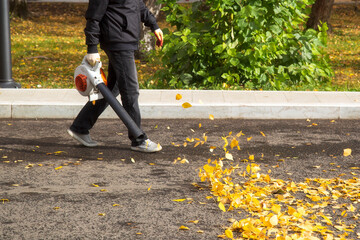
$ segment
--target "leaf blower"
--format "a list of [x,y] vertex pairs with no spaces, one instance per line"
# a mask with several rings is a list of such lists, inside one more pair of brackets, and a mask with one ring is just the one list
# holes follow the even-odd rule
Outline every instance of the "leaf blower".
[[95,66],[91,66],[84,56],[84,58],[80,66],[75,69],[74,78],[75,85],[77,90],[80,94],[89,98],[89,101],[95,101],[104,98],[109,104],[128,129],[130,133],[133,137],[138,138],[144,134],[143,132],[137,125],[119,102],[108,88],[106,85],[107,83],[106,77],[103,71],[101,62],[96,62]]

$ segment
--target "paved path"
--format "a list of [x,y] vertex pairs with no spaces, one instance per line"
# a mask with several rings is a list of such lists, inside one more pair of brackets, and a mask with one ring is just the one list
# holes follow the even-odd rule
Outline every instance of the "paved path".
[[[206,90],[202,91],[192,90],[140,90],[140,103],[143,118],[159,119],[164,118],[170,119],[189,118],[208,118],[211,113],[215,118],[256,119],[338,119],[360,119],[360,93],[356,92],[296,92],[274,91],[216,91]],[[74,118],[88,99],[81,96],[75,89],[0,89],[0,118],[37,118],[41,119],[54,118]],[[112,109],[108,108],[101,118],[117,118]],[[185,109],[181,105],[186,102],[190,103],[192,107]],[[182,95],[182,100],[176,100],[177,93]]]
[[[125,127],[117,120],[100,120],[92,131],[92,137],[102,144],[95,148],[87,148],[80,146],[68,136],[65,130],[71,124],[70,120],[6,120],[0,120],[0,199],[9,199],[0,204],[0,239],[47,239],[66,240],[131,239],[162,240],[218,239],[217,236],[224,233],[224,228],[230,225],[227,219],[234,218],[239,220],[248,217],[239,209],[235,211],[223,213],[218,207],[215,198],[207,199],[211,195],[206,183],[201,183],[198,174],[199,168],[207,164],[209,158],[214,160],[224,156],[222,136],[241,131],[246,135],[239,139],[241,151],[228,149],[234,156],[234,165],[239,164],[239,173],[244,172],[247,164],[241,161],[253,154],[257,163],[265,174],[271,170],[271,178],[297,182],[303,182],[308,178],[320,178],[333,179],[339,177],[346,179],[360,176],[359,164],[360,126],[358,120],[318,120],[309,122],[305,120],[247,120],[235,119],[195,120],[191,119],[153,120],[148,119],[143,121],[143,128],[153,140],[162,144],[163,152],[152,154],[135,153],[130,151]],[[332,216],[333,223],[352,224],[353,228],[346,239],[355,239],[360,231],[359,224],[352,216],[359,213],[360,201],[355,199],[351,202],[349,198],[340,200],[340,204],[334,203],[335,197],[318,210]],[[182,145],[189,138],[201,138],[205,132],[209,139],[205,144],[194,147],[195,142]],[[343,215],[343,210],[348,208],[334,209],[338,206],[352,203],[357,212]],[[352,149],[352,156],[344,157],[342,151],[346,148]],[[326,226],[337,236],[344,232],[321,223]],[[187,159],[188,163],[173,163],[176,158]],[[238,174],[234,174],[234,182],[243,180]],[[304,195],[296,196],[306,202],[310,201]],[[183,225],[189,227],[188,231],[178,230]],[[204,190],[199,190],[193,183],[199,184]],[[188,199],[182,202],[175,202],[174,199]],[[210,146],[218,146],[212,153]],[[199,220],[198,224],[188,222]],[[224,161],[224,166],[228,166],[229,162]]]

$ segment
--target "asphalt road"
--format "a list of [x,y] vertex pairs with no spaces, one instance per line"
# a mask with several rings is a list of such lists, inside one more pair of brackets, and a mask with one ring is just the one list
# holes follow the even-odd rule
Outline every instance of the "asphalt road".
[[[205,183],[201,183],[198,174],[198,169],[206,164],[209,158],[214,159],[224,156],[222,136],[241,131],[245,134],[239,142],[241,150],[232,151],[235,163],[253,154],[263,173],[272,170],[271,177],[287,180],[302,181],[307,178],[351,178],[360,171],[353,168],[359,167],[360,126],[356,120],[233,120],[194,120],[143,120],[143,128],[152,140],[162,144],[163,149],[160,153],[150,154],[138,153],[130,151],[126,130],[117,120],[100,120],[92,131],[92,137],[102,144],[95,148],[86,148],[79,145],[65,133],[71,120],[0,120],[0,200],[0,239],[216,239],[229,224],[226,220],[231,217],[239,217],[237,211],[224,213],[220,211],[215,200],[205,198],[211,194]],[[194,148],[196,140],[184,147],[187,138],[203,138],[204,132],[208,137],[207,142]],[[355,239],[360,229],[356,220],[354,232],[350,232],[349,239]],[[352,148],[352,155],[347,157],[342,155],[345,148]],[[186,231],[178,229],[183,225],[190,228]],[[200,190],[192,184],[196,183],[205,189]],[[187,161],[173,163],[178,158]],[[212,153],[210,146],[218,146]],[[187,199],[181,202],[172,201],[176,199]],[[189,222],[199,220],[197,224]]]

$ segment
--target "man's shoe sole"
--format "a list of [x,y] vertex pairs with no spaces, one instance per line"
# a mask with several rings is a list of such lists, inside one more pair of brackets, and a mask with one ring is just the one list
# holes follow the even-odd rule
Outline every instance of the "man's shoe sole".
[[135,147],[131,147],[131,150],[145,153],[153,153],[158,152],[162,150],[162,148],[151,151],[148,149],[139,148]]
[[73,132],[69,129],[67,131],[70,136],[82,144],[87,147],[95,147],[99,145],[96,143],[92,144],[88,143],[79,137]]

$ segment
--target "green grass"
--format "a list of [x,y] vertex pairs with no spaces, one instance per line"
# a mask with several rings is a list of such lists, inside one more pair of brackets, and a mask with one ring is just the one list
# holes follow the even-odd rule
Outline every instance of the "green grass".
[[332,81],[332,86],[333,90],[360,90],[360,12],[354,11],[354,7],[336,7],[331,18],[331,23],[333,27],[333,33],[329,35],[328,47],[328,51],[332,67],[335,73],[335,76]]
[[[11,24],[12,55],[13,63],[13,77],[15,81],[21,83],[23,88],[73,88],[73,71],[78,66],[86,52],[86,48],[83,31],[85,21],[79,14],[85,12],[86,5],[51,4],[58,7],[54,9],[50,4],[30,4],[30,10],[32,10],[34,15],[28,20],[12,19]],[[58,8],[62,14],[53,14]],[[77,14],[72,15],[75,10]]]
[[[86,52],[86,48],[83,29],[85,25],[84,15],[86,10],[87,4],[45,3],[30,3],[29,8],[33,16],[27,20],[23,20],[15,18],[11,19],[11,29],[13,76],[14,80],[22,85],[22,88],[73,88],[73,71],[80,63]],[[330,90],[360,90],[360,14],[351,7],[335,7],[331,20],[334,31],[330,34],[327,50],[335,73]],[[137,61],[140,82],[144,81],[155,72],[156,66]],[[100,52],[105,66],[107,61],[104,53]],[[302,85],[298,90],[314,90]],[[162,20],[160,26],[167,25]],[[326,90],[321,88],[316,90]]]

